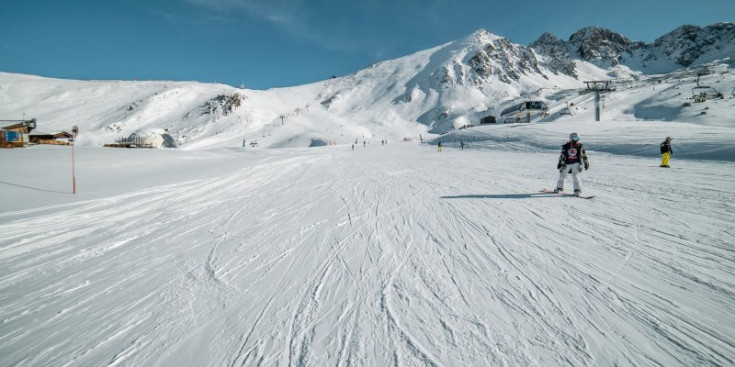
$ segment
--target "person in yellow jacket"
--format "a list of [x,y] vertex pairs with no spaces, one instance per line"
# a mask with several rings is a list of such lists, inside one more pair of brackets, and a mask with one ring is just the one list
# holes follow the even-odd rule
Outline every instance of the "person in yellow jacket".
[[662,155],[662,161],[660,167],[666,168],[670,168],[669,165],[670,156],[673,154],[673,150],[671,146],[671,141],[674,138],[670,137],[666,137],[665,141],[664,142],[660,144],[660,151]]

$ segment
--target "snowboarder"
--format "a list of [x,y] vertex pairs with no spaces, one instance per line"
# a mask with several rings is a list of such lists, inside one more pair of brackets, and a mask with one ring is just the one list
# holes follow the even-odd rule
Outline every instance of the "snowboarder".
[[440,140],[438,143],[438,151],[441,152],[442,150],[442,145]]
[[355,147],[353,143],[351,147],[352,149],[353,152],[355,148]]
[[665,168],[670,168],[669,165],[669,161],[670,157],[673,153],[673,148],[672,150],[671,143],[672,137],[666,137],[665,141],[660,144],[660,151],[662,155],[662,161],[660,167]]
[[363,141],[363,146],[366,147],[366,141]]
[[574,193],[577,196],[581,195],[581,188],[578,175],[584,169],[589,169],[589,162],[583,145],[580,141],[580,135],[577,133],[572,133],[568,142],[563,145],[559,160],[556,168],[561,172],[554,192],[563,192],[564,181],[568,173],[572,173]]
[[464,147],[465,145],[463,141],[462,140],[460,144],[461,146],[461,150],[464,150]]

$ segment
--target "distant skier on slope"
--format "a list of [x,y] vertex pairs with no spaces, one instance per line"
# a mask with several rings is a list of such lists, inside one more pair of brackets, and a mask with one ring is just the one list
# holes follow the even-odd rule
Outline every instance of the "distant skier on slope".
[[441,152],[442,150],[442,146],[441,141],[439,141],[437,147],[438,147],[438,151]]
[[574,194],[577,196],[581,195],[581,188],[578,175],[584,169],[589,169],[589,162],[583,145],[580,141],[580,136],[577,132],[570,134],[570,140],[563,145],[557,167],[560,171],[560,175],[554,192],[563,192],[564,182],[568,173],[572,174],[573,180]]
[[660,151],[662,155],[662,162],[660,166],[661,167],[666,168],[670,168],[669,165],[669,161],[670,157],[673,153],[673,150],[671,146],[671,141],[674,139],[671,137],[666,137],[665,141],[660,144]]

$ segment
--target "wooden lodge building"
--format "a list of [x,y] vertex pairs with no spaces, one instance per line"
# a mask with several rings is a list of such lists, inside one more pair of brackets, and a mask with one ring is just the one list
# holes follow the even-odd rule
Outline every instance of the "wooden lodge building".
[[[30,120],[0,120],[0,148],[11,148],[22,147],[30,143],[29,133],[36,128],[36,119],[32,119]],[[5,123],[14,123],[11,125],[1,126]]]
[[[37,123],[35,118],[30,120],[0,120],[0,148],[13,148],[22,147],[33,144],[71,145],[73,141],[73,135],[67,132],[49,133],[37,130],[36,131]],[[4,123],[13,123],[15,124],[3,126]]]
[[67,145],[71,145],[73,140],[73,135],[67,132],[49,133],[36,130],[29,134],[30,143],[35,144]]

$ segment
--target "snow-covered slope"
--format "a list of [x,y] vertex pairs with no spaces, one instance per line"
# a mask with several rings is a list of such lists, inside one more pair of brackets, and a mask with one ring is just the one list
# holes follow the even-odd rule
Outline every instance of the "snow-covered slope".
[[[555,185],[557,150],[525,144],[537,135],[517,124],[517,141],[469,144],[463,152],[449,143],[440,154],[430,145],[392,142],[382,145],[260,150],[242,149],[207,151],[77,149],[77,195],[70,195],[70,149],[39,147],[2,151],[0,158],[3,176],[0,188],[0,366],[392,366],[658,366],[731,365],[735,359],[735,283],[732,222],[735,215],[735,173],[732,162],[701,162],[674,157],[671,169],[657,168],[658,154],[642,158],[596,152],[597,141],[623,141],[627,136],[609,131],[586,135],[592,167],[582,175],[584,192],[597,196],[589,200],[538,193],[539,189]],[[560,126],[549,139],[561,143],[566,126]],[[673,129],[675,149],[684,133]],[[643,131],[651,142],[661,134]]]
[[[529,47],[480,30],[465,38],[397,59],[378,63],[351,75],[308,85],[262,91],[246,90],[218,84],[159,81],[73,81],[0,73],[0,119],[37,118],[40,130],[51,131],[69,130],[75,124],[81,127],[80,144],[101,145],[143,129],[164,129],[185,149],[201,149],[226,146],[235,147],[256,143],[260,147],[301,147],[332,143],[341,144],[372,139],[404,140],[450,131],[468,124],[475,124],[485,115],[498,115],[502,109],[529,98],[547,101],[555,110],[574,102],[576,107],[589,101],[578,96],[586,80],[615,79],[633,91],[657,88],[657,83],[676,84],[681,95],[651,94],[636,108],[618,117],[630,120],[701,120],[684,108],[696,75],[705,70],[711,75],[705,82],[716,82],[726,96],[732,88],[733,24],[723,23],[702,29],[685,27],[663,36],[653,46],[633,42],[611,31],[592,27],[578,31],[566,43],[547,33]],[[685,64],[696,69],[682,69]]]

